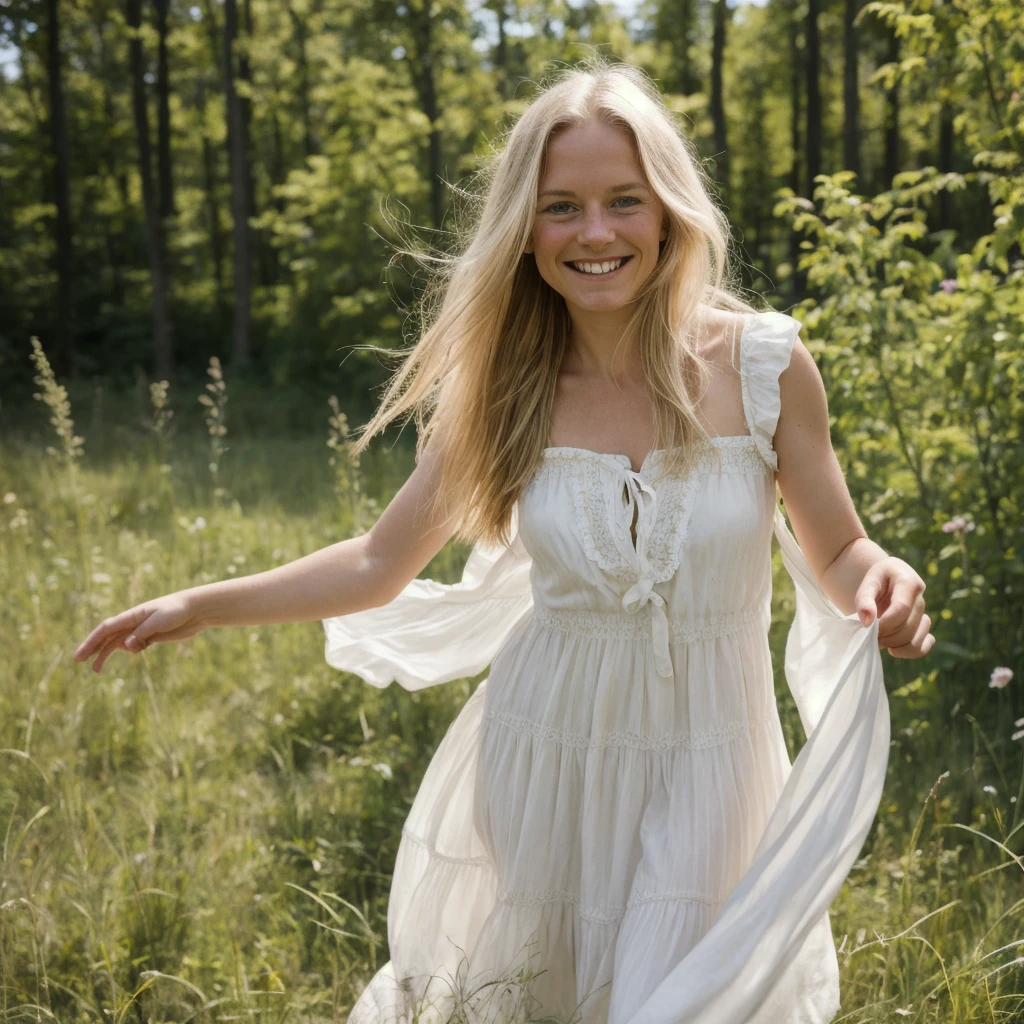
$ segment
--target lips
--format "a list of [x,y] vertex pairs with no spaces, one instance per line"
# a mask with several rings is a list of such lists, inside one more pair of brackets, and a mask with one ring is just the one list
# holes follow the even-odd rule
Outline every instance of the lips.
[[[582,276],[597,278],[607,278],[622,270],[631,260],[633,256],[625,256],[623,257],[616,257],[599,260],[585,260],[565,261],[565,265],[570,269]],[[614,270],[602,273],[594,273],[579,269],[573,264],[579,264],[600,265],[614,262],[617,260],[622,260],[622,264]]]

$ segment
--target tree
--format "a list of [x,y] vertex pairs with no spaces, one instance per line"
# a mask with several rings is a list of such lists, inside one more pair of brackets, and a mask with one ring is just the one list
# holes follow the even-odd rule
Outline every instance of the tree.
[[250,206],[249,183],[251,179],[248,163],[247,140],[242,103],[235,85],[235,47],[238,25],[236,0],[225,0],[224,53],[224,81],[228,127],[228,141],[234,249],[234,293],[233,360],[239,367],[251,362],[251,300],[252,286],[249,217]]
[[712,47],[711,94],[711,113],[714,125],[714,136],[716,169],[716,177],[726,192],[728,191],[730,163],[728,149],[723,80],[723,70],[726,42],[726,31],[729,13],[726,0],[716,0],[714,8],[714,22]]
[[819,0],[809,0],[805,22],[806,127],[806,161],[808,189],[813,190],[814,180],[822,171],[822,107],[820,83],[820,69],[821,57],[819,23]]
[[860,136],[860,119],[858,65],[859,53],[856,26],[856,19],[861,0],[844,0],[844,124],[843,131],[845,168],[860,176],[861,169],[859,140]]
[[53,162],[53,194],[56,207],[55,236],[55,265],[58,281],[58,296],[56,328],[56,358],[60,372],[77,375],[75,352],[75,318],[73,280],[73,232],[71,211],[69,151],[66,118],[61,50],[59,6],[58,0],[47,0],[48,34],[47,60],[49,89],[49,132]]
[[141,34],[141,0],[126,0],[126,19],[130,34],[129,48],[132,85],[132,105],[136,133],[139,175],[143,200],[152,293],[153,336],[156,371],[158,377],[170,380],[173,374],[174,359],[173,344],[173,329],[168,298],[169,282],[166,268],[164,234],[152,172],[152,161],[148,111],[145,89],[144,55]]

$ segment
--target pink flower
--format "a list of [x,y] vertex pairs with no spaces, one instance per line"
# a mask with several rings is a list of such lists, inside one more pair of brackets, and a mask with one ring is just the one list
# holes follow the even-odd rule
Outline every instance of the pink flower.
[[958,282],[954,279],[945,279],[940,282],[940,288],[948,295],[954,293],[958,288]]
[[992,672],[990,679],[990,688],[1003,688],[1013,679],[1013,673],[1011,669],[1007,667],[996,667]]
[[975,529],[975,525],[973,521],[968,521],[962,515],[958,515],[949,521],[943,524],[942,529],[944,533],[959,532],[970,532]]

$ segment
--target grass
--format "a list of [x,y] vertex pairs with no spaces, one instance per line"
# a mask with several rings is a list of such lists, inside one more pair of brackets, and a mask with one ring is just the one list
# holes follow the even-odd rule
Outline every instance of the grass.
[[[343,1021],[362,988],[387,960],[386,901],[401,827],[432,752],[480,678],[419,691],[378,690],[325,665],[320,623],[214,630],[183,644],[158,645],[137,658],[117,651],[98,676],[72,658],[75,646],[101,618],[147,598],[229,575],[261,571],[368,528],[413,463],[408,450],[378,451],[354,465],[346,454],[347,422],[336,401],[323,407],[323,435],[234,436],[224,378],[211,372],[206,403],[156,386],[132,418],[113,396],[94,391],[85,439],[76,441],[71,405],[37,355],[41,396],[53,421],[45,433],[7,430],[0,446],[0,647],[5,653],[0,695],[0,1022]],[[1007,777],[1007,738],[985,736],[971,714],[923,728],[919,686],[894,688],[890,779],[874,829],[831,913],[842,972],[843,1021],[986,1022],[1024,1020],[1021,827],[1022,775]],[[423,573],[438,580],[457,580],[466,551],[447,547]],[[789,596],[781,574],[771,644],[780,673]],[[170,404],[191,406],[194,422],[176,432]],[[784,702],[791,752],[798,744],[795,711]],[[527,1020],[527,1002],[510,1019]]]

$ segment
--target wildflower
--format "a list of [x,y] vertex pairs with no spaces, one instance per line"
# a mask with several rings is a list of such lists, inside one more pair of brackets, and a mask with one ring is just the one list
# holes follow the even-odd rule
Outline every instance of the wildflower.
[[1024,727],[1024,717],[1023,717],[1015,721],[1014,726],[1018,728]]
[[975,522],[967,520],[962,515],[958,515],[949,521],[943,524],[942,529],[944,533],[961,532],[966,533],[975,530]]
[[1003,688],[1013,679],[1013,673],[1011,669],[1007,667],[996,667],[992,672],[990,679],[990,688]]
[[959,288],[956,279],[945,279],[940,282],[940,288],[948,295],[953,293]]
[[997,791],[996,788],[990,785],[983,786],[983,791],[993,796],[997,795]]
[[17,496],[15,492],[8,492],[4,494],[3,499],[4,504],[12,504],[17,501]]
[[[1020,730],[1011,735],[1011,741],[1016,741],[1024,738],[1024,729],[1020,729]],[[1016,797],[1011,798],[1011,802],[1015,802]]]

